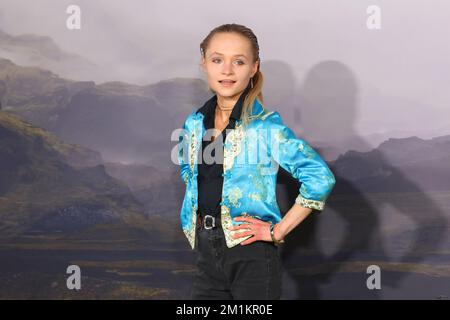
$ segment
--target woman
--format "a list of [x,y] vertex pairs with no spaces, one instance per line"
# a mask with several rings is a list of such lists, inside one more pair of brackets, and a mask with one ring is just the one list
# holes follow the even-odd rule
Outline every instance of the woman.
[[[278,249],[286,235],[307,217],[313,209],[322,210],[325,202],[335,183],[335,178],[325,162],[304,140],[296,138],[292,130],[285,126],[278,112],[269,112],[262,104],[262,88],[263,78],[260,68],[259,48],[256,36],[249,28],[236,24],[226,24],[213,29],[201,44],[201,65],[207,77],[209,88],[216,94],[199,109],[187,116],[181,135],[178,154],[182,178],[186,185],[186,191],[181,211],[181,226],[193,249],[198,248],[197,272],[192,289],[192,299],[279,299],[281,295],[281,279],[282,269]],[[278,163],[302,184],[292,208],[282,218],[275,196]]]

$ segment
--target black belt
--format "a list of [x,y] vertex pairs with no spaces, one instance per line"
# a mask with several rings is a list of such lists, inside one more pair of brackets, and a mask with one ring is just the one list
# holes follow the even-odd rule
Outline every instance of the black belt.
[[198,218],[197,223],[198,221],[198,226],[200,229],[204,229],[208,230],[213,229],[220,227],[221,227],[221,221],[220,217],[221,216],[217,217],[210,215],[205,215],[203,218],[202,215],[198,214]]

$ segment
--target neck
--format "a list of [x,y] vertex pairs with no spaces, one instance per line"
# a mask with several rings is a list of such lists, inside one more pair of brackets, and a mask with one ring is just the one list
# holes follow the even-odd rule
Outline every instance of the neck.
[[217,103],[216,108],[216,118],[219,118],[221,122],[224,122],[228,121],[233,109],[233,107],[229,108],[222,108],[219,103]]
[[228,97],[217,96],[217,104],[220,110],[224,111],[231,110],[232,110],[234,106],[237,102],[239,98],[239,94],[235,96],[227,98]]
[[228,120],[231,114],[233,109],[239,98],[239,94],[236,99],[235,97],[231,98],[217,97],[217,101],[216,114],[222,121],[224,121]]

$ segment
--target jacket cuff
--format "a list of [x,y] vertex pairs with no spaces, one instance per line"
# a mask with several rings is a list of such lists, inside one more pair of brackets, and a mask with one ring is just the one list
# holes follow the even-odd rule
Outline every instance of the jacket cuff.
[[323,201],[307,199],[303,197],[299,194],[295,200],[295,202],[303,207],[309,208],[321,211],[322,210],[323,210],[325,202]]

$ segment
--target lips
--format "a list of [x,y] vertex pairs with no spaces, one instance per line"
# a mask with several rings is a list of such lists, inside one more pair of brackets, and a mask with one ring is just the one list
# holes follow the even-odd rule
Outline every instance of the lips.
[[221,80],[218,82],[222,85],[220,86],[227,87],[231,87],[237,82],[232,80],[226,79],[223,80]]

